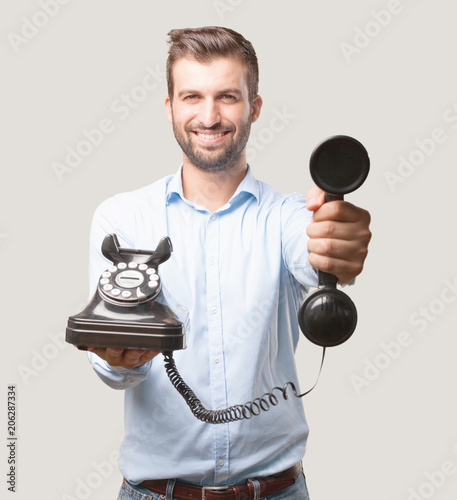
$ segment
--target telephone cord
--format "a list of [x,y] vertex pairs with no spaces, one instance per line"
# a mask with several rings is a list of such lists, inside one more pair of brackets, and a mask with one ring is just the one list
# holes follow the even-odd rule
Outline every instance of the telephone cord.
[[184,399],[195,417],[204,422],[214,424],[233,422],[245,419],[249,419],[260,414],[263,411],[268,411],[272,406],[276,406],[279,402],[279,399],[275,392],[281,393],[286,401],[289,397],[287,392],[289,387],[295,397],[301,398],[308,394],[316,387],[322,370],[325,357],[326,348],[324,346],[320,366],[317,378],[313,386],[303,394],[299,394],[293,382],[286,382],[283,387],[276,386],[272,390],[253,400],[244,404],[237,404],[224,409],[216,410],[210,410],[206,409],[190,387],[183,380],[177,368],[172,352],[163,352],[166,372],[172,384]]

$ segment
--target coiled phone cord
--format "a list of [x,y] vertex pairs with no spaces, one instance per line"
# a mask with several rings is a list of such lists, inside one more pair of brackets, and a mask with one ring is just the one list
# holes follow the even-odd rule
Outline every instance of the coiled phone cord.
[[195,417],[204,422],[214,424],[233,422],[245,419],[249,419],[253,416],[257,416],[263,411],[268,411],[272,406],[276,406],[279,402],[279,398],[274,393],[278,390],[286,401],[289,397],[287,391],[289,386],[294,396],[299,398],[303,397],[313,390],[317,384],[321,373],[324,361],[326,348],[324,346],[318,375],[315,383],[309,390],[302,394],[298,394],[295,385],[291,382],[286,382],[282,388],[278,386],[274,388],[260,397],[244,404],[237,404],[221,410],[210,410],[206,409],[189,386],[184,381],[178,371],[172,352],[163,352],[166,372],[172,384],[185,400]]

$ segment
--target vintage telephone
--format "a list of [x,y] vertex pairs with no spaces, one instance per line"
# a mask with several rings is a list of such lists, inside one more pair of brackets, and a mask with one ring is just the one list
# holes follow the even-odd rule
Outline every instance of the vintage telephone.
[[105,237],[102,244],[102,254],[113,263],[100,277],[96,292],[87,307],[80,313],[69,318],[66,333],[66,341],[85,351],[88,346],[103,347],[116,347],[170,351],[185,348],[185,326],[188,321],[187,311],[181,306],[174,304],[172,299],[162,287],[157,267],[170,257],[172,249],[171,240],[167,237],[162,238],[154,251],[120,248],[116,234],[110,234]]
[[[187,309],[176,303],[161,284],[158,267],[170,257],[172,249],[171,240],[167,237],[162,238],[154,251],[121,248],[116,234],[108,234],[102,244],[102,254],[113,263],[100,277],[95,295],[83,311],[69,318],[66,333],[66,341],[85,351],[90,346],[160,350],[164,355],[166,372],[176,390],[183,396],[195,417],[205,422],[215,424],[250,418],[278,404],[279,399],[274,392],[281,392],[284,399],[288,399],[287,390],[289,386],[296,397],[303,397],[311,391],[317,383],[305,393],[298,394],[293,383],[288,381],[283,387],[276,387],[255,400],[216,411],[206,409],[180,376],[173,358],[173,351],[186,348],[185,333],[188,327]],[[299,326],[306,337],[314,343],[324,347],[321,366],[324,360],[326,347],[335,346],[347,340],[353,333],[357,320],[357,313],[354,305],[348,296],[336,288],[337,277],[319,272],[319,288],[306,297],[298,312]],[[310,168],[313,181],[327,193],[326,202],[338,199],[360,186],[368,175],[369,159],[365,148],[356,140],[346,136],[334,136],[320,143],[311,155]]]

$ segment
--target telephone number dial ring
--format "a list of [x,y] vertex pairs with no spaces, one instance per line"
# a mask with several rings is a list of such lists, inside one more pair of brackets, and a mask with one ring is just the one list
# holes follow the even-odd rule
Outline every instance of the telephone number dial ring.
[[127,303],[140,302],[154,299],[161,291],[160,279],[156,269],[145,264],[139,264],[135,262],[126,263],[122,261],[115,266],[111,266],[101,275],[98,286],[100,293],[109,301],[113,300],[117,303]]

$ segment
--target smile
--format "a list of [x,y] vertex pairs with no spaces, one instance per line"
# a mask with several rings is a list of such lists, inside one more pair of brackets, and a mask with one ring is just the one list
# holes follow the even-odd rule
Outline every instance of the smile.
[[229,132],[225,131],[223,132],[211,133],[207,133],[199,132],[195,131],[194,134],[201,140],[207,142],[217,142],[223,140],[223,139]]
[[208,140],[215,139],[223,136],[224,134],[225,136],[225,131],[224,133],[210,134],[197,133],[198,137]]

